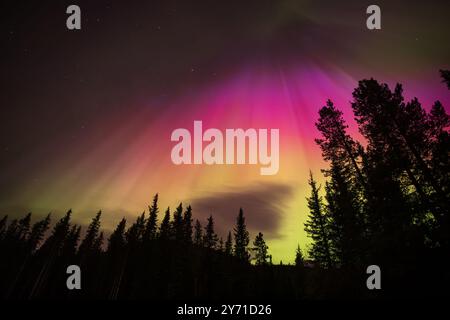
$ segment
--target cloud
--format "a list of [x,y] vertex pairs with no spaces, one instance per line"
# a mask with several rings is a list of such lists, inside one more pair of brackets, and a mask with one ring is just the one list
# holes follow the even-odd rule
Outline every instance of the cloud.
[[243,208],[247,226],[251,234],[262,232],[266,238],[277,238],[282,237],[278,232],[283,210],[288,200],[294,194],[294,187],[288,184],[274,183],[260,183],[244,188],[235,188],[225,191],[209,193],[203,197],[195,199],[191,202],[195,217],[201,221],[203,226],[206,222],[206,218],[212,213],[215,223],[215,229],[217,233],[225,238],[228,232],[232,230],[239,212],[239,208]]

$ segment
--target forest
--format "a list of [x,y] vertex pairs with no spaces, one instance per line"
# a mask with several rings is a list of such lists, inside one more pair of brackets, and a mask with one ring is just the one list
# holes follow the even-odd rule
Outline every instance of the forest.
[[[450,251],[450,161],[450,117],[439,100],[427,109],[416,98],[405,102],[401,83],[392,88],[372,78],[359,81],[352,95],[351,105],[354,117],[364,141],[358,141],[348,134],[342,111],[330,100],[320,109],[316,126],[320,134],[316,141],[328,166],[321,171],[327,181],[320,186],[311,172],[309,182],[308,211],[308,219],[303,227],[313,242],[306,253],[297,248],[294,265],[273,264],[263,234],[259,232],[254,239],[250,239],[243,207],[236,215],[235,225],[224,240],[215,233],[214,217],[210,216],[204,226],[193,217],[193,207],[181,204],[173,210],[160,208],[157,193],[147,210],[131,222],[122,219],[106,239],[101,228],[101,211],[96,214],[84,232],[73,222],[71,209],[59,220],[53,222],[51,214],[35,222],[30,212],[18,220],[6,216],[0,219],[0,294],[3,299],[176,299],[205,300],[230,299],[359,299],[430,298],[443,297],[450,284],[450,272],[447,264]],[[68,290],[66,286],[66,267],[77,264],[82,269],[82,290]],[[379,265],[382,273],[382,290],[368,290],[366,286],[366,268],[370,265]],[[442,81],[450,91],[450,71],[440,70]]]

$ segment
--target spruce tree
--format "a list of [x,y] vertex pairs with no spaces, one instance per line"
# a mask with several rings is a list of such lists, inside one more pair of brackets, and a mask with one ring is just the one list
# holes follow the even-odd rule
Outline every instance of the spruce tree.
[[234,249],[234,255],[239,259],[248,262],[250,257],[247,248],[249,241],[249,233],[246,228],[245,219],[242,208],[241,207],[236,221],[236,225],[234,228],[234,242],[235,240]]
[[183,210],[182,203],[180,203],[173,214],[172,229],[173,234],[173,238],[177,241],[183,241],[185,233],[185,231],[183,223]]
[[122,251],[126,244],[125,236],[126,224],[126,220],[127,219],[123,218],[122,219],[110,236],[108,240],[108,247],[107,252],[110,254],[115,254],[118,252]]
[[48,237],[38,251],[43,254],[47,254],[50,258],[59,253],[59,249],[60,250],[69,231],[70,225],[70,221],[72,212],[70,209],[55,225],[52,231],[52,234]]
[[159,211],[158,204],[158,194],[156,194],[153,199],[152,205],[150,206],[149,207],[149,217],[147,220],[144,233],[144,237],[145,241],[153,240],[156,239],[157,235],[157,216]]
[[225,243],[225,247],[224,252],[228,255],[232,255],[233,251],[232,244],[232,238],[231,231],[229,231],[226,242]]
[[303,254],[299,245],[298,244],[296,251],[295,261],[295,265],[298,267],[300,267],[304,266],[304,259]]
[[263,235],[260,231],[254,240],[253,245],[254,245],[253,250],[255,253],[255,264],[258,265],[265,265],[267,264],[268,254],[268,247],[265,242],[263,236]]
[[202,228],[201,224],[197,218],[194,229],[194,244],[198,246],[202,246],[203,242],[203,235]]
[[192,232],[193,234],[192,223],[193,219],[192,218],[192,209],[190,205],[186,208],[186,209],[184,213],[183,220],[183,225],[184,231],[183,240],[188,244],[192,244]]
[[62,256],[63,256],[68,259],[72,259],[76,255],[78,243],[80,238],[81,228],[81,226],[73,225],[70,229],[67,236],[64,241],[64,243],[62,249]]
[[28,245],[30,252],[34,252],[39,245],[43,239],[46,232],[50,224],[50,214],[48,214],[44,219],[39,221],[34,224],[31,230],[30,235],[28,239]]
[[308,216],[308,220],[305,224],[305,230],[309,236],[314,240],[309,251],[309,256],[313,258],[318,264],[328,268],[332,266],[332,262],[329,237],[329,230],[328,217],[325,216],[323,212],[323,202],[322,198],[319,194],[319,188],[316,183],[311,172],[310,174],[309,184],[311,188],[311,194],[309,198],[307,198],[308,206],[310,212]]
[[92,253],[94,246],[95,241],[98,236],[100,225],[101,212],[100,210],[92,220],[88,227],[84,238],[80,245],[79,249],[79,253],[81,260],[82,261],[83,261]]
[[159,238],[162,240],[166,240],[170,239],[171,233],[170,213],[170,208],[168,207],[166,211],[163,219],[160,226]]
[[203,239],[203,244],[205,248],[211,249],[215,249],[217,245],[218,237],[215,232],[214,229],[214,223],[212,215],[210,215],[210,216],[207,220],[207,224],[205,228],[204,238]]

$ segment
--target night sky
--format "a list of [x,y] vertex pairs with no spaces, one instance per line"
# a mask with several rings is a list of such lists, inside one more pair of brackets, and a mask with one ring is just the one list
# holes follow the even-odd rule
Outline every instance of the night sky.
[[[1,3],[0,178],[0,214],[22,215],[29,211],[41,216],[51,211],[57,216],[72,207],[75,222],[85,224],[100,209],[104,211],[103,226],[109,230],[124,216],[132,219],[143,211],[155,193],[160,193],[161,207],[173,207],[181,201],[193,204],[194,216],[204,222],[207,216],[214,214],[218,231],[222,235],[231,228],[240,206],[244,208],[250,232],[263,231],[275,260],[292,261],[297,243],[307,246],[303,225],[306,216],[307,176],[310,169],[320,178],[320,168],[326,166],[314,141],[318,134],[314,126],[318,110],[329,97],[343,110],[353,136],[359,137],[350,110],[351,93],[358,80],[373,77],[390,85],[400,82],[404,84],[405,96],[409,99],[415,96],[428,108],[439,99],[449,111],[450,95],[439,77],[438,69],[450,68],[450,6],[448,1],[424,1],[414,4],[409,1],[128,1],[7,1]],[[192,128],[193,120],[202,120],[204,127],[229,128],[280,128],[280,172],[274,176],[259,176],[259,166],[175,166],[170,160],[170,133],[177,128]],[[81,7],[82,30],[70,31],[66,28],[66,7],[75,3]],[[366,7],[374,3],[381,7],[382,30],[369,31],[366,27]]]

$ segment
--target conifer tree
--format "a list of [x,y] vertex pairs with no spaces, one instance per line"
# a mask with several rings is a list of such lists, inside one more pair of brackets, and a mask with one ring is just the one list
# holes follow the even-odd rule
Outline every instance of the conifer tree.
[[231,231],[229,231],[226,242],[225,243],[225,247],[224,252],[228,255],[232,255],[233,251],[232,244],[232,238]]
[[265,242],[263,236],[263,235],[260,231],[254,240],[253,245],[254,245],[253,250],[255,253],[255,264],[258,265],[265,265],[267,264],[268,254],[268,247]]
[[332,262],[329,237],[328,223],[328,219],[323,212],[323,202],[322,198],[319,194],[319,188],[316,183],[311,172],[310,173],[309,184],[311,188],[311,196],[307,199],[309,211],[308,220],[305,224],[305,230],[307,233],[314,241],[309,251],[309,255],[318,263],[323,266],[328,268],[332,266]]
[[380,159],[397,180],[401,181],[403,174],[407,177],[410,185],[414,186],[423,205],[429,209],[436,219],[439,219],[439,211],[436,206],[431,203],[427,195],[427,184],[440,199],[444,199],[441,187],[425,162],[430,143],[426,134],[426,117],[423,109],[415,98],[405,105],[402,86],[398,83],[393,93],[386,84],[380,84],[374,79],[360,81],[358,87],[354,90],[352,106],[361,134],[367,139],[369,152],[381,155]]
[[298,245],[296,250],[295,263],[296,266],[300,267],[304,265],[304,259],[303,254],[299,245]]
[[170,208],[168,207],[166,211],[163,219],[160,226],[159,238],[162,240],[166,240],[170,239],[171,233],[170,213]]
[[184,237],[185,231],[183,223],[183,210],[182,203],[180,203],[173,214],[172,228],[173,234],[173,238],[177,241],[183,241]]
[[17,236],[17,240],[22,241],[26,240],[28,237],[28,236],[30,229],[31,217],[31,213],[28,213],[26,216],[18,221]]
[[101,232],[100,232],[96,239],[95,239],[93,247],[93,251],[98,254],[99,253],[103,252],[103,247],[104,235],[103,231]]
[[193,231],[192,226],[193,219],[192,218],[192,209],[190,205],[186,208],[186,209],[184,213],[183,220],[184,234],[183,238],[186,243],[188,244],[192,244],[192,235]]
[[34,224],[31,230],[30,235],[28,239],[28,247],[31,252],[34,252],[41,242],[43,240],[45,232],[46,232],[50,224],[50,214],[48,214],[44,219],[39,221]]
[[88,255],[92,253],[94,248],[94,244],[99,232],[100,226],[101,211],[100,210],[92,220],[88,227],[84,238],[80,245],[79,250],[79,254],[82,261],[86,260]]
[[247,248],[249,241],[249,233],[246,228],[245,219],[242,208],[241,207],[236,221],[236,225],[234,228],[234,242],[235,240],[234,249],[234,253],[237,258],[244,261],[248,262],[250,257]]
[[144,233],[145,229],[145,212],[143,212],[136,220],[127,231],[125,235],[127,242],[127,243],[131,250],[137,248],[138,244],[142,243]]
[[205,248],[211,249],[215,249],[217,245],[218,237],[215,232],[214,229],[214,223],[212,215],[210,215],[210,216],[207,220],[207,224],[205,228],[205,232],[203,240],[203,244]]
[[62,247],[62,256],[63,256],[67,258],[72,258],[76,255],[78,242],[80,238],[81,228],[81,226],[73,225],[70,229]]
[[158,204],[158,194],[156,194],[153,199],[152,205],[150,206],[149,207],[149,218],[148,218],[146,223],[144,235],[144,239],[147,241],[156,239],[157,233],[157,220],[158,220],[157,216],[159,211]]
[[51,257],[57,254],[61,248],[68,233],[70,226],[70,221],[72,212],[70,209],[56,224],[53,229],[51,235],[46,239],[44,243],[39,250],[42,253],[47,253]]
[[196,221],[194,229],[194,244],[198,246],[202,246],[203,236],[202,228],[201,224],[197,218]]
[[330,179],[326,184],[326,196],[327,204],[325,208],[328,219],[328,234],[332,256],[342,265],[351,264],[362,259],[363,254],[361,246],[364,242],[363,227],[363,221],[360,220],[360,209],[359,204],[356,199],[358,197],[352,193],[351,181],[345,179],[340,164],[332,163],[330,171]]
[[126,244],[125,234],[126,224],[126,220],[127,219],[123,218],[122,219],[110,236],[108,240],[108,250],[107,248],[108,253],[113,254],[122,251]]

